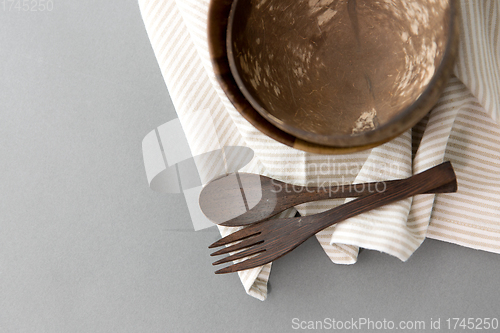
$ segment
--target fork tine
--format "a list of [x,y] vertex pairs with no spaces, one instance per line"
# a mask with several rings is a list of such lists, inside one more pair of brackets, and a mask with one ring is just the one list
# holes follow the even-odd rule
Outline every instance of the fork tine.
[[244,249],[250,247],[250,246],[259,244],[263,242],[263,240],[258,241],[253,237],[244,240],[238,243],[221,249],[215,252],[210,254],[210,256],[215,256],[232,252]]
[[228,235],[222,238],[210,245],[209,244],[209,248],[213,248],[229,244],[234,242],[237,241],[243,240],[252,236],[256,235],[260,233],[260,230],[256,228],[252,225]]
[[260,246],[256,246],[237,253],[232,255],[230,255],[211,264],[213,265],[217,265],[244,258],[264,251],[266,250]]
[[263,255],[261,254],[254,257],[248,259],[244,261],[231,265],[215,271],[215,274],[222,274],[231,273],[244,270],[261,266],[266,264],[272,261],[272,257],[271,259],[263,259]]

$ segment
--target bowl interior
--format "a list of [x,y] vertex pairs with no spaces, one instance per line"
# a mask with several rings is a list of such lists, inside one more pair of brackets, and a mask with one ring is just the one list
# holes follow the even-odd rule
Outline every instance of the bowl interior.
[[317,0],[301,1],[279,0],[235,0],[232,5],[227,32],[227,55],[232,74],[240,90],[256,111],[272,124],[285,132],[310,143],[342,147],[360,146],[385,141],[409,128],[426,114],[434,102],[429,103],[429,96],[437,95],[434,89],[443,71],[443,61],[450,52],[453,8],[449,0],[385,0]]

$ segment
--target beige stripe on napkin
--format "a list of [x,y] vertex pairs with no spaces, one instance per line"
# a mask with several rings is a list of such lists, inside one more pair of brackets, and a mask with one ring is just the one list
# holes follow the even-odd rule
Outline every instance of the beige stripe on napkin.
[[[265,136],[243,119],[230,103],[216,81],[211,67],[206,35],[208,0],[139,0],[140,7],[149,36],[172,99],[194,154],[206,152],[212,142],[217,141],[222,145],[238,145],[250,147],[255,151],[255,161],[247,171],[265,174],[298,185],[313,184],[317,185],[372,181],[404,177],[424,170],[445,160],[451,160],[457,172],[459,187],[458,194],[421,195],[356,217],[320,232],[316,237],[331,260],[336,263],[349,264],[356,262],[359,247],[383,251],[405,261],[427,237],[493,252],[500,252],[500,179],[499,174],[500,130],[497,122],[500,102],[499,31],[500,8],[496,1],[461,1],[461,44],[455,72],[440,100],[430,114],[410,131],[388,143],[368,151],[348,155],[328,156],[305,153],[283,145]],[[239,274],[245,289],[251,295],[260,299],[265,299],[270,265],[261,270],[252,270]],[[301,205],[297,208],[302,215],[317,213],[341,204],[344,200],[331,200]],[[217,138],[199,135],[199,128],[208,114],[217,127]],[[222,235],[231,230],[221,229]]]

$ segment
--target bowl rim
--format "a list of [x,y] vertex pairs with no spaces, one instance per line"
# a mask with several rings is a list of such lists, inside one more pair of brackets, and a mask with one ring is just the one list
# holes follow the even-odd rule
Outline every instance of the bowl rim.
[[284,123],[261,108],[257,102],[246,89],[242,81],[231,69],[231,58],[234,66],[234,58],[228,55],[230,48],[228,46],[229,22],[232,18],[232,9],[239,0],[211,0],[208,15],[208,45],[214,71],[217,79],[222,89],[237,111],[256,128],[268,136],[291,147],[315,153],[334,154],[344,154],[369,149],[389,141],[412,127],[425,116],[437,101],[452,71],[458,47],[458,22],[457,7],[453,0],[447,1],[450,7],[445,50],[441,61],[427,86],[415,102],[400,112],[387,123],[379,127],[374,131],[369,131],[354,135],[319,135],[295,128]]

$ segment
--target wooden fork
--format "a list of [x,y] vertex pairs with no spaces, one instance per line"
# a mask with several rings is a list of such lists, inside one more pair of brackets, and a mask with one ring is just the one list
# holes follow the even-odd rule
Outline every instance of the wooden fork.
[[406,179],[388,182],[385,191],[372,193],[354,200],[332,209],[318,214],[302,217],[268,220],[248,226],[217,241],[208,247],[213,248],[237,242],[238,243],[219,250],[210,255],[214,256],[239,251],[213,263],[213,266],[250,257],[243,261],[218,270],[214,273],[219,274],[235,272],[261,266],[281,257],[294,249],[310,237],[322,230],[334,224],[354,216],[397,201],[438,188],[444,188],[443,192],[456,192],[457,188],[456,178],[451,162],[446,162]]

